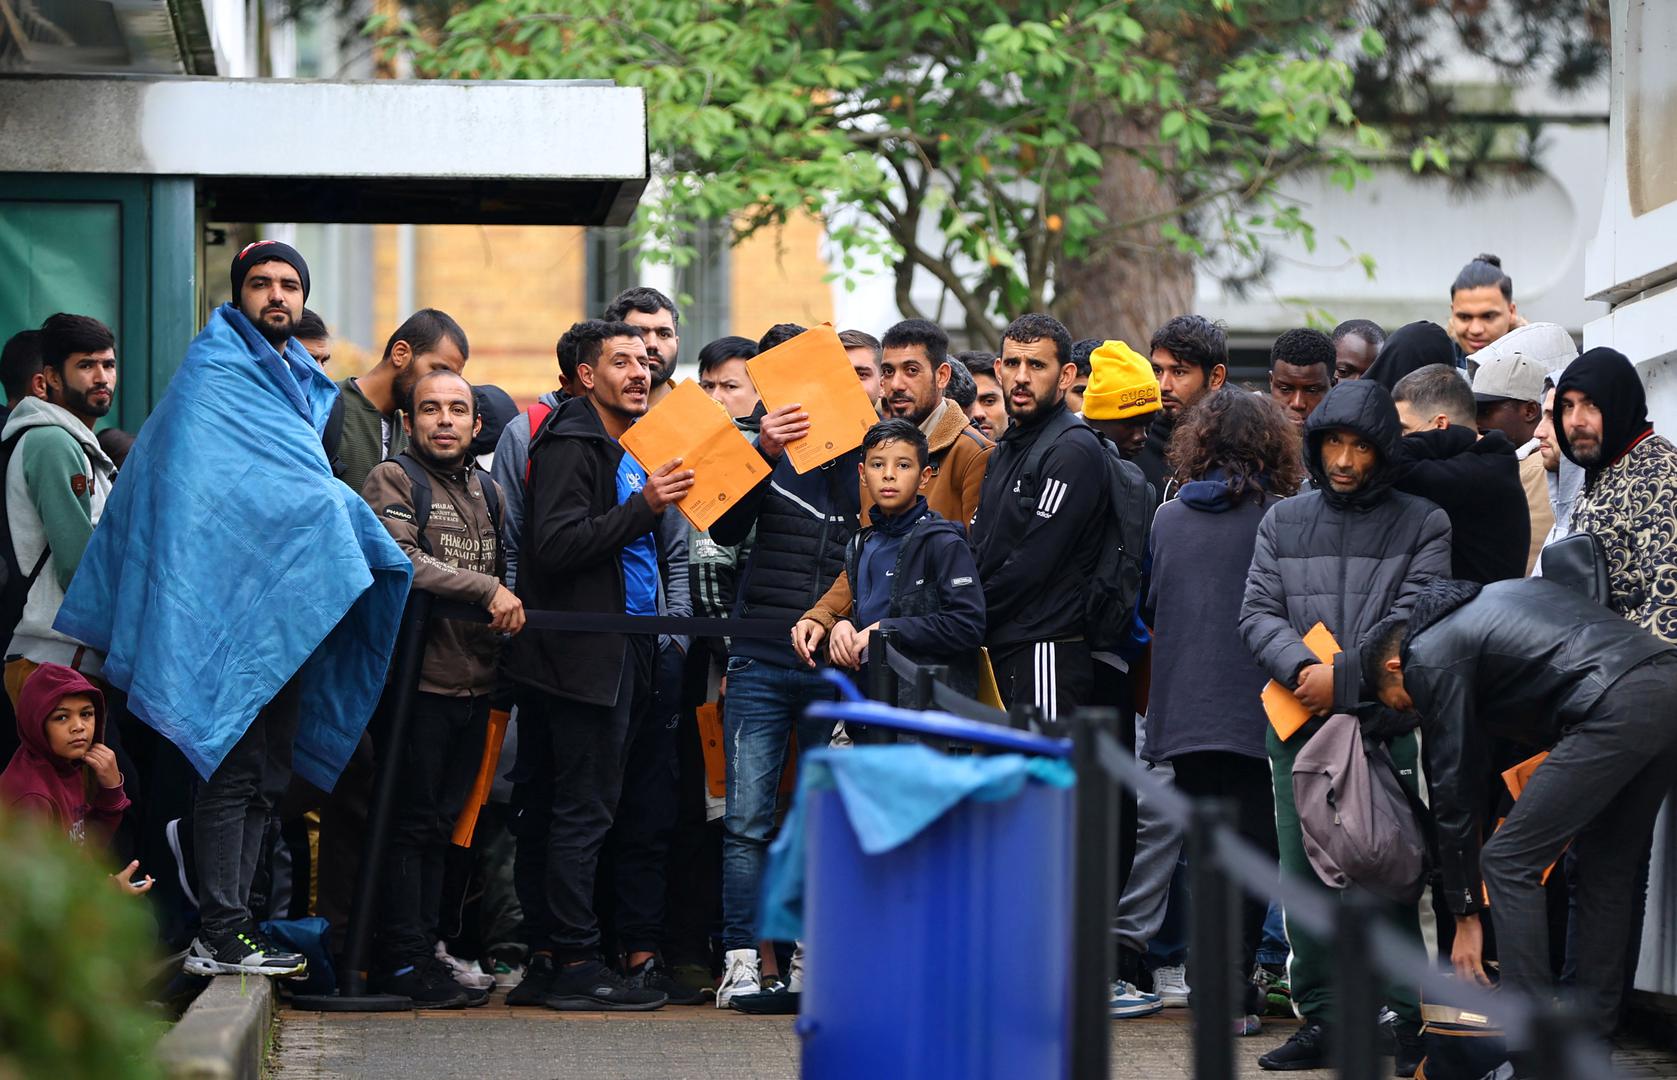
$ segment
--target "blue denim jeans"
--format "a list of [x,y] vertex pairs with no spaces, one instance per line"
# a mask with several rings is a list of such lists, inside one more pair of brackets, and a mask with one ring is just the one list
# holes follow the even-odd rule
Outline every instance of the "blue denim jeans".
[[791,735],[795,730],[800,751],[828,745],[831,721],[810,721],[802,715],[808,703],[836,700],[834,688],[813,671],[788,668],[751,658],[729,657],[723,726],[726,758],[726,806],[724,818],[723,866],[724,948],[729,951],[756,947],[757,902],[765,853],[774,827],[778,788]]

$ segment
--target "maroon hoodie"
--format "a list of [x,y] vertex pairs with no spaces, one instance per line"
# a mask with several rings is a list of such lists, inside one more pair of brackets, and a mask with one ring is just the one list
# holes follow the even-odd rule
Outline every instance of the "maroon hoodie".
[[63,759],[52,752],[46,734],[47,719],[65,696],[80,694],[92,697],[96,716],[94,743],[104,742],[106,715],[103,694],[78,671],[50,663],[41,665],[22,685],[16,711],[20,745],[0,777],[0,805],[46,816],[66,830],[74,841],[82,842],[90,829],[101,843],[109,841],[130,802],[121,786],[109,790],[96,785],[83,763]]

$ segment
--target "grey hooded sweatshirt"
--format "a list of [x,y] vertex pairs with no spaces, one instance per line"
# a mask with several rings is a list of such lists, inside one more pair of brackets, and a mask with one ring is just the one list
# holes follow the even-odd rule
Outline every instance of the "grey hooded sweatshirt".
[[98,675],[104,657],[52,628],[65,592],[101,514],[117,471],[90,429],[63,407],[32,397],[21,402],[7,418],[0,440],[17,440],[4,481],[11,540],[20,567],[25,576],[40,568],[5,653],[7,660],[18,658],[73,667],[87,675]]

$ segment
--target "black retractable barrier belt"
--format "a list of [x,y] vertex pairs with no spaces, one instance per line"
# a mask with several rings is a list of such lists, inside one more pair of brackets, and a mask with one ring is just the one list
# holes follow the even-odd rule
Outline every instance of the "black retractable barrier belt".
[[[597,633],[662,634],[701,637],[758,638],[785,638],[789,633],[791,625],[776,620],[664,616],[641,616],[621,614],[527,610],[525,629],[533,630]],[[433,617],[481,623],[490,622],[489,614],[481,608],[461,602],[438,600],[433,608]]]

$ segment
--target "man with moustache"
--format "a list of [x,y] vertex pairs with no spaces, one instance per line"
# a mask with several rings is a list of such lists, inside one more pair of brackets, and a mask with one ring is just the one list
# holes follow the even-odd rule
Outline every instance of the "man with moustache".
[[1645,391],[1636,369],[1624,354],[1601,346],[1585,353],[1567,367],[1556,386],[1555,435],[1560,451],[1585,470],[1585,485],[1573,512],[1573,531],[1595,533],[1606,551],[1610,584],[1610,607],[1666,642],[1677,644],[1677,536],[1670,527],[1671,509],[1677,497],[1677,448],[1655,432],[1647,414]]
[[354,491],[360,491],[373,466],[401,451],[408,444],[401,418],[418,378],[435,370],[448,370],[462,375],[469,355],[469,344],[462,328],[450,315],[437,309],[427,308],[414,312],[390,335],[379,363],[364,375],[347,378],[337,383],[342,393],[342,434],[336,450],[342,478]]
[[995,356],[986,351],[969,351],[956,354],[955,359],[964,365],[972,376],[977,389],[977,394],[973,405],[966,410],[970,424],[992,442],[998,441],[1009,425],[1005,402],[1005,394],[995,374]]
[[5,422],[3,440],[12,448],[6,478],[7,515],[12,548],[25,582],[26,601],[6,651],[6,687],[14,706],[24,680],[42,663],[62,664],[96,678],[103,658],[81,642],[52,629],[60,605],[111,491],[116,469],[93,435],[96,422],[110,411],[118,376],[114,334],[101,322],[88,316],[60,313],[46,319],[39,336],[46,398],[22,397]]
[[481,425],[471,385],[453,372],[435,371],[417,380],[405,418],[410,445],[398,458],[374,466],[362,494],[388,532],[413,562],[415,589],[486,609],[489,625],[439,619],[428,624],[420,682],[403,744],[382,747],[383,759],[403,775],[392,811],[390,841],[384,853],[374,983],[384,992],[410,998],[418,1008],[460,1008],[469,996],[435,955],[444,861],[454,823],[471,790],[486,732],[501,633],[517,634],[525,620],[522,603],[503,585],[504,559],[498,533],[501,493],[489,475],[468,460],[469,444]]
[[1162,409],[1149,430],[1145,446],[1135,460],[1154,488],[1156,497],[1162,502],[1171,497],[1173,485],[1169,483],[1166,450],[1176,423],[1184,412],[1207,394],[1223,385],[1227,377],[1229,357],[1226,335],[1221,326],[1199,315],[1181,315],[1171,319],[1154,334],[1149,345],[1151,365],[1160,387]]
[[[1069,331],[1052,316],[1032,313],[1016,318],[1004,332],[995,374],[1007,393],[1007,408],[1013,422],[991,458],[971,532],[985,594],[988,646],[1003,701],[1034,703],[1050,721],[1088,701],[1093,687],[1092,651],[1085,637],[1083,590],[1095,568],[1108,500],[1106,463],[1098,434],[1068,409],[1065,399],[1077,376]],[[1025,477],[1025,467],[1039,439],[1051,440],[1034,477]]]
[[637,285],[623,291],[606,308],[601,317],[608,322],[622,322],[642,330],[651,377],[649,407],[656,404],[673,389],[673,378],[678,360],[680,344],[679,330],[680,312],[674,302],[660,290]]
[[[515,876],[535,968],[546,969],[543,1004],[558,1010],[645,1011],[663,1006],[667,993],[632,983],[600,959],[601,933],[595,910],[595,881],[600,851],[616,816],[629,748],[651,708],[656,640],[654,634],[552,633],[516,637],[509,648],[506,672],[520,687],[520,749],[514,797],[518,846]],[[648,475],[620,446],[620,439],[647,409],[653,377],[641,329],[627,323],[593,320],[572,325],[557,346],[563,377],[575,395],[564,401],[533,438],[517,593],[534,609],[648,616],[658,612],[660,518],[691,489],[694,473],[672,459]]]

